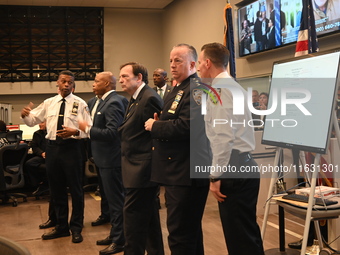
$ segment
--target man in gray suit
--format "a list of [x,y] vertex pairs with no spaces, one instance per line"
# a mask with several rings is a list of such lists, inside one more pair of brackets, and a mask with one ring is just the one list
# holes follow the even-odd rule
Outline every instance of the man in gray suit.
[[119,80],[123,90],[129,94],[131,98],[124,120],[119,130],[121,137],[122,145],[122,169],[123,183],[126,190],[126,194],[124,208],[124,229],[126,241],[124,251],[124,255],[144,255],[146,250],[149,255],[164,255],[164,251],[161,232],[158,209],[156,206],[156,195],[158,187],[156,183],[150,181],[151,169],[152,140],[149,132],[144,129],[144,125],[145,121],[161,111],[163,104],[162,100],[153,89],[148,86],[148,76],[147,69],[143,66],[134,62],[130,62],[121,66]]
[[154,88],[163,100],[164,101],[168,94],[171,92],[172,88],[172,87],[167,84],[167,73],[164,69],[160,68],[156,68],[158,69],[154,70],[153,77],[154,85],[157,87],[154,87]]
[[[128,100],[124,97],[117,94],[115,90],[116,86],[116,80],[111,72],[103,72],[96,75],[93,85],[93,92],[97,95],[88,102],[93,121],[93,125],[90,129],[91,149],[94,161],[99,170],[100,176],[109,207],[111,230],[109,236],[103,240],[96,241],[100,245],[110,245],[105,249],[100,251],[100,255],[114,254],[123,251],[125,241],[123,229],[123,217],[124,191],[122,181],[121,165],[120,140],[118,134],[118,128],[122,123]],[[84,130],[87,128],[82,126]]]

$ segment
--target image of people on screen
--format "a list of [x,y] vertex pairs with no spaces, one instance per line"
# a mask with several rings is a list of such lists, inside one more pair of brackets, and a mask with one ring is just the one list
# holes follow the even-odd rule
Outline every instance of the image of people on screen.
[[243,28],[241,32],[241,36],[240,45],[241,54],[248,54],[251,52],[252,34],[249,24],[249,20],[244,20],[243,23]]
[[315,20],[316,30],[318,34],[322,34],[333,31],[339,30],[340,26],[340,0],[312,0],[313,7]]
[[[286,26],[286,16],[284,12],[280,11],[279,4],[277,4],[277,9],[275,9],[274,0],[260,0],[239,9],[239,37],[240,57],[251,53],[260,52],[269,49],[274,48],[281,45],[281,32]],[[251,39],[249,38],[247,42],[243,41],[247,38],[247,30],[251,30]],[[277,24],[279,33],[275,31],[275,18],[281,21]]]
[[274,48],[275,46],[275,30],[273,22],[271,19],[269,19],[267,35],[268,47],[269,48]]
[[[302,15],[302,9],[303,5],[302,0],[257,0],[238,9],[238,23],[239,55],[243,56],[271,49],[288,44],[294,43],[297,41]],[[337,31],[340,31],[340,0],[311,0],[314,12],[317,36],[323,35]],[[250,45],[249,51],[249,42],[245,45],[243,40],[245,33],[245,25],[247,25],[252,33]],[[248,23],[244,24],[247,19]]]
[[264,47],[262,43],[262,15],[260,11],[257,11],[257,18],[254,25],[254,34],[256,45],[256,51],[260,51],[264,50]]

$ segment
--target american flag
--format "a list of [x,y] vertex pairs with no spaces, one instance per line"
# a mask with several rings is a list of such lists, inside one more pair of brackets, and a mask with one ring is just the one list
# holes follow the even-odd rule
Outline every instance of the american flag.
[[224,20],[225,26],[224,41],[224,45],[226,46],[230,53],[229,66],[229,71],[231,76],[235,78],[236,78],[235,56],[234,45],[234,34],[233,30],[232,13],[232,8],[230,4],[231,3],[227,3],[224,9]]
[[316,37],[315,20],[311,0],[303,0],[302,14],[301,17],[300,29],[298,34],[298,38],[296,46],[295,57],[315,52],[319,51],[318,44],[317,35]]

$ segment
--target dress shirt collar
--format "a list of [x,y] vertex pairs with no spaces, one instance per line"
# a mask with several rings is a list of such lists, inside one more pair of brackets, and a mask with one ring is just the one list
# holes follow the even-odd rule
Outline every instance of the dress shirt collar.
[[[100,98],[104,101],[107,96],[111,93],[115,91],[116,90],[111,90],[107,92]],[[99,97],[97,96],[96,96],[97,98]]]
[[140,92],[146,84],[143,82],[135,92],[132,96],[133,99],[136,99],[138,96]]
[[162,89],[162,92],[165,93],[167,84],[164,84],[161,88],[157,87],[157,91],[158,93],[159,89]]
[[[65,96],[66,103],[67,103],[73,98],[73,94],[71,92],[66,98]],[[57,96],[57,102],[61,101],[63,98],[59,93]]]
[[212,82],[212,86],[213,86],[217,83],[218,83],[221,78],[225,79],[227,78],[231,78],[231,77],[227,71],[223,71],[225,72],[222,72],[215,77]]

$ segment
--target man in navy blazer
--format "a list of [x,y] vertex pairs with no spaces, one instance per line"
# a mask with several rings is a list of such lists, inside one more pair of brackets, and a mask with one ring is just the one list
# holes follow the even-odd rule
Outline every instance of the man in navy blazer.
[[96,75],[93,85],[93,92],[97,95],[88,102],[93,121],[93,125],[90,130],[91,151],[95,163],[99,170],[103,187],[109,206],[111,229],[109,236],[103,240],[97,241],[97,244],[110,245],[105,249],[99,252],[101,255],[114,254],[123,251],[125,241],[123,227],[123,218],[124,190],[122,182],[121,163],[121,154],[120,139],[118,133],[118,128],[122,123],[128,102],[126,98],[117,94],[115,90],[116,86],[116,80],[111,72],[103,72]]
[[169,93],[171,92],[172,88],[172,86],[168,85],[167,82],[167,73],[164,69],[160,68],[156,68],[158,69],[155,69],[153,75],[153,79],[155,87],[153,88],[160,96],[163,100],[164,101]]
[[150,181],[151,169],[152,140],[150,133],[144,129],[144,124],[146,120],[159,113],[163,105],[163,101],[155,91],[148,86],[148,73],[146,68],[140,64],[134,62],[130,62],[121,66],[119,80],[123,90],[132,96],[123,122],[119,130],[121,137],[122,145],[122,167],[123,183],[126,190],[126,194],[124,208],[124,229],[126,241],[124,251],[124,255],[144,255],[146,250],[148,255],[164,255],[164,251],[159,216],[159,211],[156,205],[156,197],[158,186],[156,183]]

